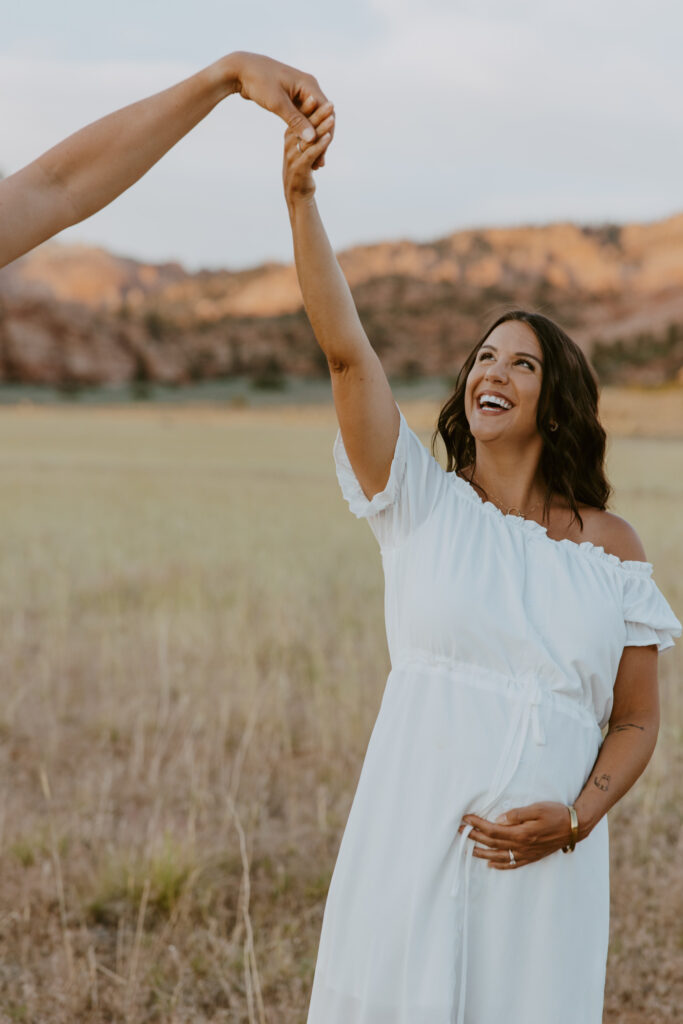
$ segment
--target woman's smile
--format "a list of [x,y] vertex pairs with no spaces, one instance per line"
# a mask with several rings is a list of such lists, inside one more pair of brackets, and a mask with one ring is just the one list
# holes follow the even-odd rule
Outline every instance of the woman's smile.
[[505,414],[511,410],[500,407],[492,407],[476,406],[477,411],[483,415],[490,416],[496,416]]

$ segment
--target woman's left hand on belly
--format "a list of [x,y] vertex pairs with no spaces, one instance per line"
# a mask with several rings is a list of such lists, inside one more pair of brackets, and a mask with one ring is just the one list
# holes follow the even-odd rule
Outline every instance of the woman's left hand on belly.
[[[568,807],[564,803],[545,801],[518,808],[511,809],[502,814],[493,822],[473,814],[464,815],[458,831],[462,832],[466,823],[474,826],[467,837],[475,843],[473,856],[489,860],[489,867],[501,869],[512,869],[531,863],[557,851],[570,842],[571,826]],[[514,862],[510,856],[510,850],[514,857]]]

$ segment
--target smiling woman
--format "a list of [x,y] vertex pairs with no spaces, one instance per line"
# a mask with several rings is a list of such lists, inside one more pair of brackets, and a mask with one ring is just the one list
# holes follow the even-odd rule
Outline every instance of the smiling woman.
[[[433,441],[440,435],[446,448],[448,470],[459,469],[483,496],[505,493],[509,509],[524,510],[547,522],[552,535],[588,537],[595,530],[601,537],[611,528],[621,535],[629,533],[622,521],[608,513],[596,517],[595,510],[604,511],[612,490],[603,472],[607,437],[598,417],[598,390],[595,377],[582,351],[560,327],[544,315],[513,309],[497,319],[470,353],[459,372],[454,391],[440,413]],[[491,401],[508,402],[510,409],[491,408]],[[585,515],[592,521],[587,535],[583,535]]]
[[[658,733],[657,652],[671,647],[683,628],[651,577],[653,569],[632,526],[605,508],[611,490],[604,474],[605,434],[597,416],[597,386],[584,355],[560,327],[541,315],[518,310],[497,321],[467,358],[437,426],[449,452],[446,470],[429,454],[398,409],[379,359],[370,345],[316,209],[312,169],[329,138],[305,148],[286,133],[284,175],[298,273],[307,313],[330,368],[339,429],[334,449],[339,484],[353,514],[367,520],[380,546],[386,585],[386,628],[392,667],[369,743],[328,891],[307,1024],[601,1024],[609,926],[608,810],[633,785],[652,755]],[[324,107],[310,116],[320,133],[331,131],[333,113]]]

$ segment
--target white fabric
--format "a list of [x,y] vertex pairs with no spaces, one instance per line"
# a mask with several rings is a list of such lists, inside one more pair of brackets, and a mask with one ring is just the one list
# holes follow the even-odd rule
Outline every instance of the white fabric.
[[458,830],[463,814],[475,812],[491,820],[508,808],[545,800],[573,803],[590,775],[612,707],[612,688],[624,645],[656,643],[664,651],[682,627],[652,579],[652,563],[622,560],[589,542],[553,541],[540,524],[501,512],[461,478],[440,468],[401,415],[399,435],[386,489],[368,501],[354,475],[339,435],[333,448],[341,489],[355,515],[368,521],[380,545],[385,576],[385,616],[392,667],[366,754],[327,896],[307,1024],[550,1024],[599,1024],[602,1016],[609,919],[609,877],[607,817],[568,855],[561,851],[513,871],[497,871],[473,856],[474,842]]

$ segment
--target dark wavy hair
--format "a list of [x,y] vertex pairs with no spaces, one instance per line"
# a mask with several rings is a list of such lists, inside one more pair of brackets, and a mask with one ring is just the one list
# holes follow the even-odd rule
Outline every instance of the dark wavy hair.
[[[564,497],[583,530],[583,521],[578,510],[578,502],[604,510],[612,490],[603,470],[607,435],[598,418],[598,384],[596,376],[582,350],[557,324],[543,314],[513,308],[498,318],[475,345],[459,371],[453,393],[441,410],[432,440],[432,449],[435,453],[439,434],[446,448],[448,472],[458,470],[476,463],[476,445],[466,417],[464,404],[466,381],[480,348],[495,328],[506,321],[517,320],[528,324],[535,333],[543,352],[543,369],[536,421],[543,443],[539,467],[547,486],[544,501],[544,519],[554,494]],[[559,427],[551,432],[548,423],[554,419]]]

